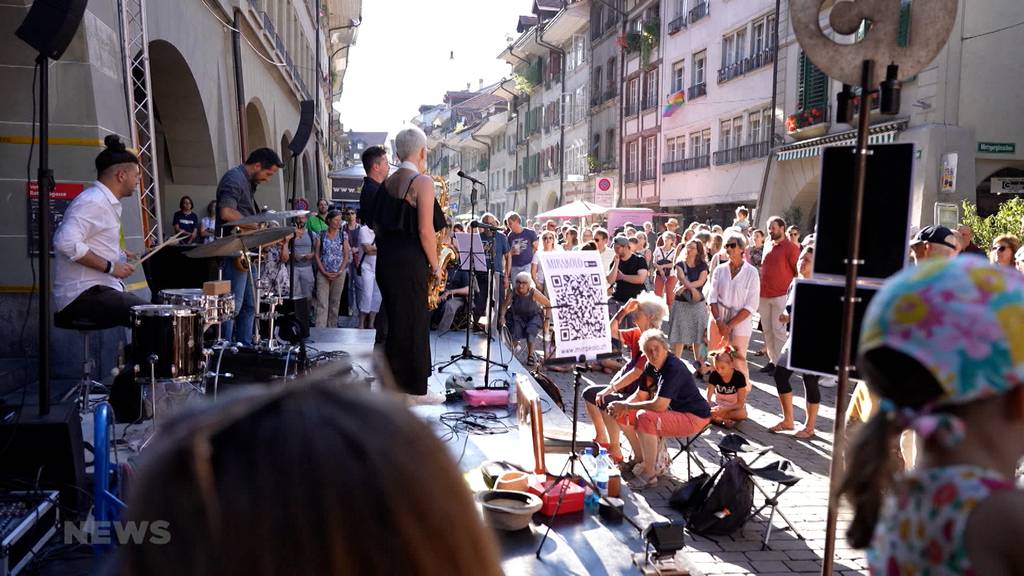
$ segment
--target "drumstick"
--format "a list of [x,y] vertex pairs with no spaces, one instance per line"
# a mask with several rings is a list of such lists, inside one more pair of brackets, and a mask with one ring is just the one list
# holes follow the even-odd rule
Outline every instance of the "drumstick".
[[164,242],[157,246],[152,250],[133,263],[137,266],[142,263],[166,246],[177,244],[182,240],[189,236],[189,234],[184,232],[179,232]]

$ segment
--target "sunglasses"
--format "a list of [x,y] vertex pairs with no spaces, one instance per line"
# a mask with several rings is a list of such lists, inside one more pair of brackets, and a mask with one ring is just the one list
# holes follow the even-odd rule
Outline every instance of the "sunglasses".
[[731,249],[739,247],[738,246],[738,244],[734,242],[730,243],[728,243],[724,246],[728,249]]
[[996,251],[1000,253],[1004,251],[1007,247],[1003,245],[995,245],[997,246],[992,246],[991,249],[992,251]]

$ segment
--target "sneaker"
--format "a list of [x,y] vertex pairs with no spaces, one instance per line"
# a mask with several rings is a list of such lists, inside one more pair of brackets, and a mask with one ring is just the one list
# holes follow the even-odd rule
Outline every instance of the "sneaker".
[[819,379],[819,386],[827,388],[833,388],[838,386],[838,380],[836,376],[830,376]]
[[760,373],[764,373],[772,376],[775,370],[775,367],[774,363],[770,362],[763,367],[759,371]]

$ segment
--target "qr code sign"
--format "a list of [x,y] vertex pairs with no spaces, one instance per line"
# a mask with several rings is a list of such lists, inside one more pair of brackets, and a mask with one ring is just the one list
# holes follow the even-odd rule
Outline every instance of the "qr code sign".
[[607,307],[603,306],[603,285],[601,276],[596,273],[572,273],[558,274],[551,276],[549,284],[554,302],[558,304],[556,326],[559,332],[558,337],[562,342],[602,337],[607,323]]

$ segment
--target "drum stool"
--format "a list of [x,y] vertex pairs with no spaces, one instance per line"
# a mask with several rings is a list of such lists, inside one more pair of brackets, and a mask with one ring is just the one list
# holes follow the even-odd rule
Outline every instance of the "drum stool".
[[[92,379],[92,373],[94,362],[90,355],[89,339],[93,332],[116,327],[116,324],[98,323],[86,319],[74,318],[60,312],[54,314],[54,325],[58,328],[68,330],[75,330],[79,332],[82,340],[82,372],[78,387],[79,403],[79,410],[84,411],[88,410],[89,396],[94,386],[103,386],[103,384]],[[75,389],[73,389],[63,399],[67,399]]]

